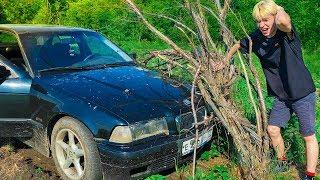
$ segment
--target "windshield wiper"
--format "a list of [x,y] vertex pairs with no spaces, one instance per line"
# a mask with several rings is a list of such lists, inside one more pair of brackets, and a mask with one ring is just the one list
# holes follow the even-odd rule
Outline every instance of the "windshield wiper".
[[75,71],[80,70],[84,70],[87,68],[79,67],[74,67],[70,66],[68,67],[57,67],[45,69],[39,71],[40,73],[42,72],[57,71]]
[[73,67],[82,67],[84,69],[90,69],[101,68],[112,67],[127,66],[134,65],[134,62],[116,62],[116,63],[100,64],[91,65],[83,66],[70,66]]
[[93,65],[85,66],[75,66],[61,67],[57,67],[45,69],[39,71],[40,73],[44,72],[55,71],[71,71],[88,70],[98,68],[115,67],[122,66],[126,66],[134,64],[133,62],[116,62],[118,63],[102,64]]

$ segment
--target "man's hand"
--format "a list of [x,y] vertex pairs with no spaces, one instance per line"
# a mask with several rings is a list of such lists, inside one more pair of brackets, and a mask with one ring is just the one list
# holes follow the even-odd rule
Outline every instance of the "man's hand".
[[214,62],[213,65],[213,71],[218,71],[226,67],[227,65],[230,61],[232,57],[238,50],[239,49],[241,48],[240,43],[241,42],[236,42],[231,48],[224,59],[222,61]]
[[284,11],[283,7],[279,6],[278,5],[277,12],[277,13],[275,17],[275,22],[277,26],[281,31],[286,32],[291,32],[291,28],[292,28],[290,16]]

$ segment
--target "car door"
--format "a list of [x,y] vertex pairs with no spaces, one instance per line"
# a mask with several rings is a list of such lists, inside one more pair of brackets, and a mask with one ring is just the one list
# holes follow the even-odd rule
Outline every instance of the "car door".
[[10,71],[10,76],[3,81],[1,81],[0,88],[0,137],[32,137],[32,125],[30,107],[30,96],[31,78],[26,71],[16,66],[8,61],[7,59],[0,55],[0,66],[4,66],[8,70]]

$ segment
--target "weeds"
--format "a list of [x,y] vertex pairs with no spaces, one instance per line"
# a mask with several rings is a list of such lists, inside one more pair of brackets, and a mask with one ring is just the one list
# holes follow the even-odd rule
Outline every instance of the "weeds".
[[209,151],[205,151],[205,152],[201,154],[200,158],[201,160],[205,160],[207,161],[215,157],[217,157],[221,154],[220,153],[218,150],[217,146],[213,143],[212,143]]
[[217,179],[228,180],[233,179],[228,170],[224,165],[218,165],[213,167],[212,167],[208,176],[208,179]]
[[149,176],[149,177],[144,180],[165,180],[166,178],[166,177],[162,175],[157,174],[155,175]]
[[[208,172],[200,168],[197,168],[196,175],[195,174],[195,179],[200,180],[230,180],[237,179],[231,175],[228,169],[225,165],[216,165],[212,167]],[[190,180],[193,178],[190,176],[186,179]]]
[[42,174],[44,172],[43,168],[39,167],[36,167],[34,170],[35,173],[38,174]]
[[176,173],[179,175],[185,172],[187,172],[188,168],[188,165],[187,164],[183,164],[179,167],[177,163],[176,162],[175,167]]
[[15,149],[14,145],[13,145],[10,143],[6,145],[1,148],[8,150],[7,151],[11,153],[12,151],[13,153]]

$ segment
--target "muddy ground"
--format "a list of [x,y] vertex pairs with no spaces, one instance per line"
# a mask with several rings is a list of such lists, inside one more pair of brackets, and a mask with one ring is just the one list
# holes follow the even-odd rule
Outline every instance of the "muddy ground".
[[[56,170],[53,160],[42,155],[31,148],[23,144],[16,140],[12,139],[0,139],[0,175],[1,179],[15,180],[16,179],[33,179],[31,180],[40,179],[42,180],[47,179],[52,180],[56,180],[60,179]],[[240,171],[238,167],[230,162],[227,158],[221,156],[215,158],[208,161],[199,161],[197,167],[201,167],[202,169],[207,170],[216,165],[224,165],[229,169],[229,173],[234,177],[240,177]],[[173,169],[166,173],[165,174],[169,180],[183,179],[188,179],[191,175],[191,163],[182,168],[180,167],[177,172]],[[285,172],[282,176],[287,177],[290,179],[299,179],[299,172],[297,166],[291,166],[289,171]],[[278,179],[273,176],[267,179]]]
[[9,179],[7,180],[20,179],[22,180],[27,179],[39,179],[44,180],[42,179],[56,180],[60,179],[56,171],[54,163],[52,159],[46,157],[35,151],[31,148],[13,139],[0,139],[0,175],[1,179]]

